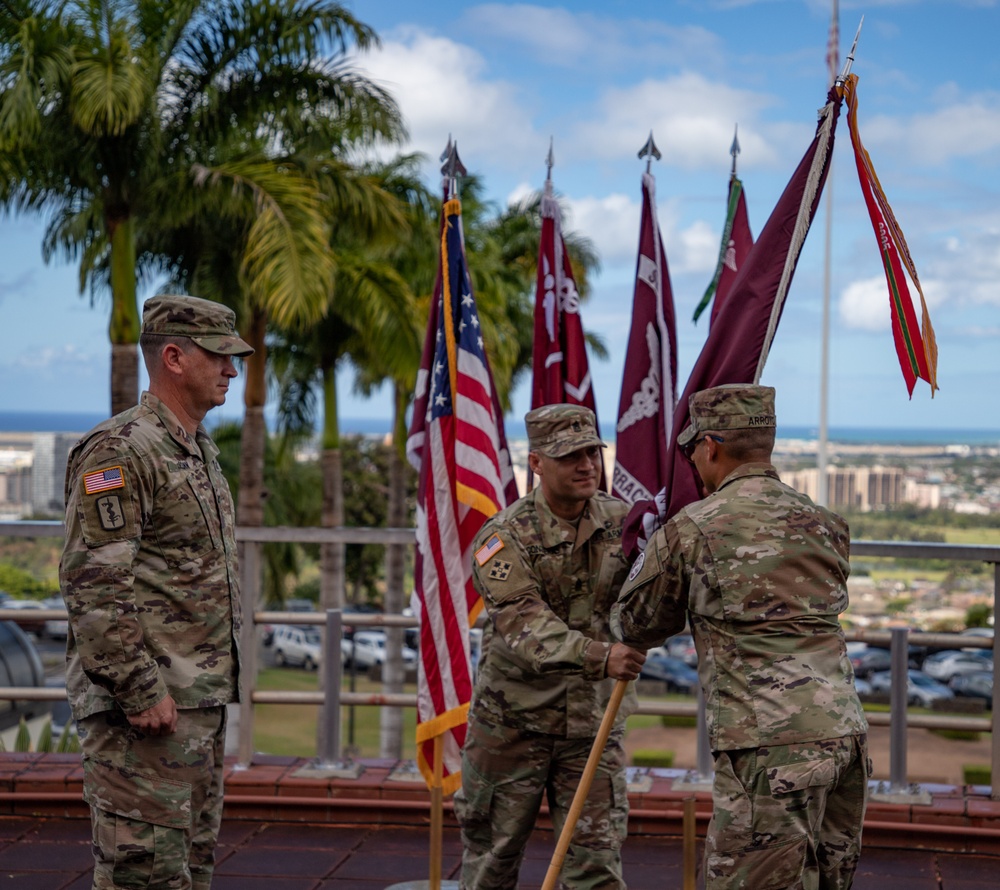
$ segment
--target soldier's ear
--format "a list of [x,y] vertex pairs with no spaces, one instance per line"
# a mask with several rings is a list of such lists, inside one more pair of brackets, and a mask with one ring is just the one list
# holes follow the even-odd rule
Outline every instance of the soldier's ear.
[[540,455],[536,452],[533,451],[528,453],[528,466],[535,475],[541,475],[540,471],[542,464]]

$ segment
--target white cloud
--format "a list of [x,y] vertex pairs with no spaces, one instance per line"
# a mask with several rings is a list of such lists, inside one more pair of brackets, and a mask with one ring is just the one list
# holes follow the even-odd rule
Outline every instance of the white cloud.
[[854,282],[846,287],[841,294],[838,307],[841,320],[849,328],[870,331],[882,331],[889,328],[891,321],[885,279],[881,277],[876,277]]
[[[860,109],[859,128],[866,147],[880,149],[872,156],[877,168],[880,156],[898,157],[904,152],[908,157],[907,166],[913,162],[935,167],[955,161],[975,159],[988,168],[995,168],[1000,154],[1000,92],[985,92],[969,95],[950,85],[941,88],[928,103],[932,108],[909,117],[876,115],[868,119],[864,116],[864,107]],[[864,102],[863,91],[859,85],[859,101]]]
[[540,60],[552,65],[605,72],[612,76],[619,71],[653,67],[721,66],[726,56],[720,37],[705,28],[694,25],[674,26],[662,21],[621,16],[612,17],[528,4],[484,4],[469,9],[463,21],[489,37],[490,41],[504,40],[526,47]]
[[403,112],[410,134],[409,149],[426,153],[435,164],[451,133],[458,144],[460,153],[470,170],[482,170],[497,166],[507,169],[523,169],[525,145],[534,146],[543,142],[535,133],[529,112],[513,85],[487,77],[485,60],[477,51],[454,41],[410,27],[399,40],[384,42],[382,48],[357,61],[357,67],[390,90]]
[[763,110],[771,104],[766,95],[710,81],[701,75],[691,72],[660,80],[646,80],[628,87],[604,90],[598,102],[595,116],[577,126],[571,144],[582,146],[590,157],[618,159],[633,156],[651,128],[665,162],[689,170],[718,167],[719,147],[730,145],[737,122],[743,158],[751,159],[755,166],[769,165],[779,156],[773,147],[788,141],[775,139],[775,132],[764,133],[757,120]]
[[78,374],[91,374],[96,364],[106,364],[107,357],[98,358],[94,353],[81,351],[74,344],[65,344],[57,347],[46,347],[36,350],[26,351],[11,357],[7,364],[8,368],[17,370],[46,372],[57,369]]

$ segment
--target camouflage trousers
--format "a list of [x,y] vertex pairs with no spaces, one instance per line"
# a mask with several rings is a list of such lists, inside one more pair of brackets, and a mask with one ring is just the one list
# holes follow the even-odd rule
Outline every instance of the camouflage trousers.
[[214,866],[214,851],[221,821],[226,707],[179,710],[177,730],[170,736],[149,737],[132,727],[121,710],[101,712],[79,721],[84,770],[84,797],[90,805],[95,863],[92,890],[144,889],[149,890],[209,890]]
[[[463,753],[462,786],[454,798],[456,814],[461,826],[463,853],[461,884],[462,890],[512,890],[517,887],[518,870],[544,796],[547,800],[557,839],[564,823],[592,747],[593,739],[567,739],[548,735],[524,733],[508,727],[486,726],[472,720]],[[563,864],[560,887],[576,890],[624,890],[620,852],[627,833],[628,805],[621,729],[614,729],[603,754],[589,795],[575,829]]]
[[753,749],[716,752],[713,794],[713,813],[706,840],[706,890],[850,890],[860,854],[862,825],[867,799],[870,768],[865,734],[834,739]]

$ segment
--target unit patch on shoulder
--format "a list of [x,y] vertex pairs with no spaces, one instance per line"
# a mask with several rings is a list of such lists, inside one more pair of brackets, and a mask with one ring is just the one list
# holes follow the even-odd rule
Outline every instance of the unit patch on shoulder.
[[506,581],[510,574],[513,564],[505,560],[495,559],[490,568],[488,575],[489,578],[500,581]]
[[104,495],[96,501],[99,522],[102,528],[107,531],[113,531],[123,528],[125,524],[125,519],[120,497],[116,495]]
[[85,493],[89,495],[125,487],[123,472],[121,466],[115,466],[86,473],[83,477]]
[[475,552],[475,557],[479,566],[484,566],[489,559],[505,547],[504,543],[497,534],[493,534],[487,540],[482,547]]
[[629,581],[633,580],[641,571],[644,563],[645,555],[644,551],[639,554],[630,571],[628,577]]

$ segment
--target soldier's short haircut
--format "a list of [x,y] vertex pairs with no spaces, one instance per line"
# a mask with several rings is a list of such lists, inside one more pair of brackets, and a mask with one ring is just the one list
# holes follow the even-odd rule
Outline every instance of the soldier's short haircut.
[[195,344],[189,337],[155,334],[145,332],[140,334],[139,345],[147,370],[151,372],[153,367],[159,364],[161,351],[165,345],[172,344],[176,346],[186,353],[190,351]]
[[776,431],[774,427],[754,427],[752,428],[730,429],[720,433],[724,439],[724,444],[726,451],[732,458],[743,461],[762,460],[769,459],[773,450]]

